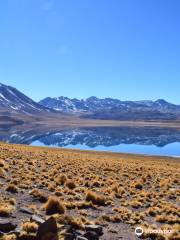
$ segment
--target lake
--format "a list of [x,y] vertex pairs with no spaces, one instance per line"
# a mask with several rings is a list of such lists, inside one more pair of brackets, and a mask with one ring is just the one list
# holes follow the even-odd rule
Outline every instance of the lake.
[[88,150],[107,151],[128,153],[132,153],[152,155],[156,155],[173,156],[177,157],[180,156],[180,129],[171,128],[149,127],[96,127],[92,128],[88,127],[84,128],[56,128],[45,126],[37,125],[35,126],[8,126],[5,128],[0,128],[0,141],[38,146],[57,147],[70,148],[74,148]]

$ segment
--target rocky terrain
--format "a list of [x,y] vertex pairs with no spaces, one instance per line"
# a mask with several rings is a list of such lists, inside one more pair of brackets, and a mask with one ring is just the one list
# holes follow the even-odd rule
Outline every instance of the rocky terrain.
[[[102,240],[131,240],[136,239],[134,232],[135,228],[140,226],[145,230],[142,239],[162,239],[175,240],[180,238],[179,232],[180,228],[179,201],[180,194],[179,183],[179,159],[164,157],[147,157],[135,155],[80,151],[41,148],[22,145],[5,144],[1,143],[0,146],[0,240],[7,240],[23,239],[46,240],[61,239]],[[161,229],[162,233],[156,231]]]

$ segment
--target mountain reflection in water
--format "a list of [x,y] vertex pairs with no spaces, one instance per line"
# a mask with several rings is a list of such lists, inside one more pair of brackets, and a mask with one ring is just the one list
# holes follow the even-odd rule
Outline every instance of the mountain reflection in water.
[[[103,146],[102,150],[107,149],[105,148],[121,145],[155,146],[159,148],[159,149],[164,147],[169,144],[176,143],[180,143],[180,129],[171,128],[149,127],[98,127],[90,128],[92,127],[80,128],[66,128],[62,129],[44,126],[40,126],[15,126],[3,128],[0,129],[0,141],[12,143],[26,144],[31,145],[40,145],[61,147],[76,146],[82,148],[81,146],[85,146],[89,148],[89,149],[98,147],[99,146]],[[180,156],[180,150],[179,153]]]

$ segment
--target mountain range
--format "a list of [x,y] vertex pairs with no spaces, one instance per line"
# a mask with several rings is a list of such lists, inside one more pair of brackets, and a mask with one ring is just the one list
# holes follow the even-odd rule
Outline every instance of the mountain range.
[[173,104],[161,99],[154,101],[122,101],[117,99],[109,98],[101,99],[93,96],[86,99],[75,99],[77,98],[72,99],[62,96],[57,98],[52,98],[48,97],[40,101],[39,104],[57,111],[76,114],[80,114],[82,118],[100,119],[107,120],[105,119],[112,120],[176,120],[180,119],[180,106]]
[[18,120],[19,123],[30,117],[37,119],[45,117],[50,117],[57,118],[65,116],[73,119],[74,116],[81,119],[92,119],[115,120],[129,120],[138,121],[138,120],[147,121],[180,120],[180,105],[176,105],[168,102],[162,99],[154,101],[122,101],[117,99],[109,98],[101,99],[93,96],[86,99],[71,99],[67,97],[63,97],[53,98],[48,97],[44,99],[39,102],[35,102],[24,94],[13,87],[2,84],[0,84],[0,121],[9,121],[14,122],[15,125]]

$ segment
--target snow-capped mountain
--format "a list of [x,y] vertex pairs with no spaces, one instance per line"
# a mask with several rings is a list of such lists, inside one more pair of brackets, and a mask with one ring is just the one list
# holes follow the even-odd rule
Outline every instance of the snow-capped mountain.
[[15,88],[0,83],[0,110],[9,113],[15,113],[32,114],[36,113],[52,111],[47,108],[37,103],[19,91]]
[[167,120],[173,120],[180,119],[180,106],[173,104],[161,99],[154,101],[147,101],[149,100],[141,101],[123,101],[116,99],[110,98],[100,99],[94,96],[86,99],[72,99],[65,97],[51,98],[49,97],[42,100],[39,103],[44,106],[59,111],[71,113],[87,113],[83,117],[95,118],[100,119],[106,119],[135,120],[139,119],[154,120],[160,120],[158,119]]
[[93,112],[96,110],[103,109],[105,106],[107,109],[108,105],[110,109],[112,106],[112,104],[116,106],[118,103],[116,100],[112,99],[99,99],[95,97],[91,97],[86,99],[82,99],[80,100],[75,98],[73,99],[69,99],[71,98],[61,96],[61,97],[56,98],[52,98],[48,97],[44,99],[39,102],[40,104],[46,107],[51,108],[55,110],[66,112],[76,113],[77,112]]
[[65,116],[70,119],[73,119],[72,113],[75,117],[95,119],[120,120],[146,120],[150,121],[155,120],[161,121],[162,120],[180,120],[180,106],[168,102],[162,99],[155,101],[122,101],[117,99],[109,98],[101,99],[93,96],[86,99],[71,99],[67,97],[49,98],[51,97],[46,98],[38,103],[34,101],[15,88],[0,83],[0,117],[6,117],[6,121],[12,121],[15,115],[19,114],[24,115],[17,119],[19,120],[23,120],[30,115],[36,118],[43,117],[46,115],[46,117],[53,117],[55,120],[59,117]]

